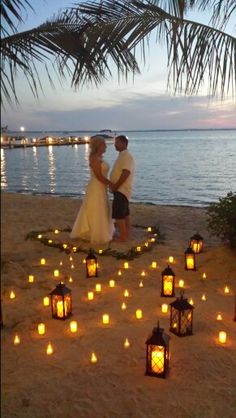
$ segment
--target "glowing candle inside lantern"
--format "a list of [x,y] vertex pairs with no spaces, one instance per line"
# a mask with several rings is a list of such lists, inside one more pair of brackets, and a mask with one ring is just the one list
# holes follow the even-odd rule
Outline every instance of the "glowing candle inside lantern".
[[45,265],[46,263],[46,262],[45,258],[41,258],[40,263],[41,265]]
[[219,342],[223,344],[226,343],[227,337],[227,333],[224,331],[220,331],[218,337]]
[[128,269],[129,267],[129,263],[128,262],[124,262],[124,269]]
[[10,299],[14,299],[16,296],[13,290],[12,292],[11,290],[10,295]]
[[54,270],[54,277],[59,277],[60,273],[58,269]]
[[130,347],[130,343],[127,337],[124,342],[124,346],[125,348],[129,348]]
[[43,305],[46,307],[50,305],[50,298],[47,296],[46,295],[43,299]]
[[150,243],[146,242],[143,244],[147,247],[150,245],[148,244]]
[[178,283],[179,287],[183,288],[184,286],[184,280],[182,279],[180,279]]
[[130,296],[129,295],[129,291],[126,289],[125,288],[124,295],[126,297]]
[[136,312],[136,318],[138,319],[142,319],[143,316],[142,311],[141,309],[137,309]]
[[20,337],[16,334],[14,337],[13,343],[15,344],[13,345],[17,345],[20,344]]
[[67,249],[68,245],[64,243],[63,246],[64,249]]
[[127,309],[125,308],[127,307],[125,302],[123,302],[121,306],[121,309],[123,310]]
[[45,333],[45,324],[43,323],[39,323],[38,326],[38,334],[40,335],[44,335]]
[[119,270],[117,274],[119,275],[117,276],[121,276],[122,274],[121,270]]
[[97,292],[101,292],[101,285],[102,284],[98,283],[95,285],[95,291]]
[[93,291],[89,291],[88,294],[88,300],[93,300],[94,298],[94,292]]
[[168,304],[163,303],[161,306],[161,309],[162,313],[167,313],[168,311]]
[[157,350],[153,350],[151,354],[151,363],[152,371],[159,374],[164,372],[164,350],[158,349],[160,350],[155,349]]
[[157,268],[157,262],[156,261],[152,261],[151,267],[154,269]]
[[110,319],[108,314],[103,314],[102,318],[103,322],[103,324],[107,325],[108,324],[109,324]]
[[116,287],[115,286],[115,280],[112,280],[112,278],[109,282],[109,286],[112,288]]
[[186,261],[187,269],[192,270],[190,269],[194,269],[194,257],[193,259],[192,255],[188,256],[187,255]]
[[40,239],[42,238],[42,234],[38,234],[37,238]]
[[216,317],[217,320],[220,321],[222,320],[222,314],[220,313],[218,313]]
[[141,280],[139,284],[139,287],[142,288],[144,286],[142,280]]
[[169,259],[169,263],[173,263],[174,261],[174,257],[173,256],[169,256],[168,261]]
[[78,326],[77,321],[71,321],[70,324],[70,329],[71,333],[76,333],[77,332]]
[[164,295],[172,295],[173,287],[173,276],[165,276],[164,283]]
[[53,354],[53,348],[50,342],[47,346],[46,350],[46,354],[49,355]]
[[204,294],[202,294],[201,300],[206,301],[206,295]]
[[62,318],[67,315],[67,303],[68,302],[64,301],[64,313],[63,310],[63,301],[57,301],[57,306],[56,304],[57,310],[57,316],[60,318]]
[[91,360],[90,358],[91,363],[96,363],[98,360],[96,354],[93,352],[91,355]]
[[29,275],[28,277],[28,281],[29,283],[33,283],[34,281],[34,276],[33,275]]
[[141,252],[141,246],[137,246],[136,248],[137,252]]
[[224,288],[224,293],[227,294],[231,291],[230,290],[228,286],[226,285]]

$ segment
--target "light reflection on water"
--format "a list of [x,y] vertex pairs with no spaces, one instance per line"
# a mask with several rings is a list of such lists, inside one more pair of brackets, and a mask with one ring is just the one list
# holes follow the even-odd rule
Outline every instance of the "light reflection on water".
[[[147,202],[159,204],[170,204],[202,206],[217,200],[231,190],[236,191],[236,131],[195,131],[129,132],[129,148],[136,161],[136,170],[133,197],[133,201]],[[89,153],[89,144],[83,145],[38,147],[19,149],[1,149],[1,165],[2,177],[1,181],[2,189],[6,191],[63,195],[75,197],[81,197],[84,193],[90,174],[88,163]],[[113,144],[109,142],[104,158],[111,167],[117,155]]]

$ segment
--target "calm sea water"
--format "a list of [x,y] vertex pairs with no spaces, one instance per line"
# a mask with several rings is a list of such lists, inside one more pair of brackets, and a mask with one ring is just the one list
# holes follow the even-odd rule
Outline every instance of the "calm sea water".
[[[203,207],[225,195],[230,191],[236,191],[236,130],[219,130],[215,131],[178,131],[124,132],[129,138],[129,149],[136,161],[136,171],[134,189],[132,201],[157,204],[184,205]],[[85,145],[39,147],[16,149],[1,149],[1,187],[2,191],[36,194],[46,194],[75,197],[83,197],[89,177],[88,157],[89,153],[89,145]],[[109,143],[104,158],[111,166],[117,156],[113,143]],[[84,132],[74,132],[70,135],[86,136]],[[27,137],[40,136],[40,134],[28,132]],[[57,132],[56,136],[65,136],[65,133]]]

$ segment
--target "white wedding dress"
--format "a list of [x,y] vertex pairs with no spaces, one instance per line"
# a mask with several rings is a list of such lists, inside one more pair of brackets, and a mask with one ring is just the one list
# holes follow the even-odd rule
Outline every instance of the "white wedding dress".
[[[107,187],[97,179],[92,169],[90,169],[91,177],[87,187],[85,196],[70,235],[71,238],[79,238],[90,241],[91,244],[96,244],[107,243],[112,240],[113,231],[114,229],[108,197]],[[109,166],[105,161],[101,161],[101,168],[103,176],[107,177]]]

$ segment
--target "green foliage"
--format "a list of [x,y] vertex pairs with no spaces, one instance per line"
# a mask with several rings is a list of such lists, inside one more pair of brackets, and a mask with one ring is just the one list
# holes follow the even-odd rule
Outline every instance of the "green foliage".
[[210,205],[207,211],[207,215],[208,229],[212,235],[214,235],[222,239],[223,242],[229,244],[231,248],[236,248],[236,192],[229,192],[226,197],[220,198],[218,203],[214,203]]

